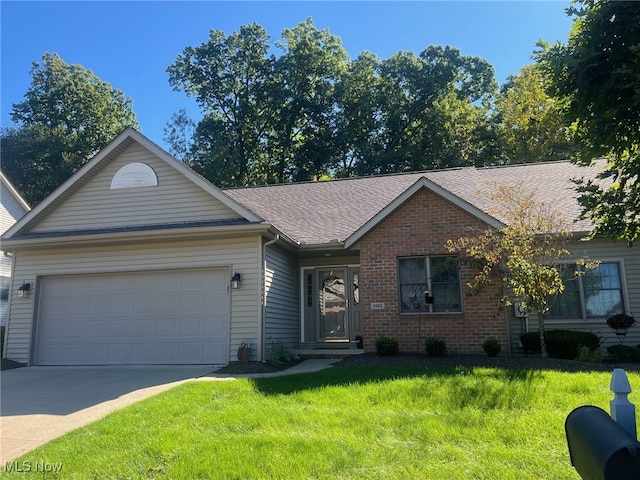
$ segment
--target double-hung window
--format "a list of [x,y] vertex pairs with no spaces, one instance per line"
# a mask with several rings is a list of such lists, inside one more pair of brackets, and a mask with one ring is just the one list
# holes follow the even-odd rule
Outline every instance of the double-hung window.
[[625,308],[622,278],[620,264],[616,262],[602,262],[594,269],[586,271],[583,275],[574,278],[572,269],[568,268],[563,275],[563,280],[565,287],[565,291],[554,299],[548,317],[550,319],[583,319],[604,317],[613,313],[625,313]]
[[420,257],[400,258],[398,262],[400,306],[401,313],[431,313],[462,312],[462,306],[459,269],[455,257],[449,256],[439,256],[435,257]]

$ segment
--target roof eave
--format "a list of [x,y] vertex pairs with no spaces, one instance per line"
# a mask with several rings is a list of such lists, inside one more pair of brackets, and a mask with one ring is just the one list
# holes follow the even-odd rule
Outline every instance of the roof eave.
[[210,226],[206,227],[172,228],[151,230],[141,230],[112,233],[99,233],[77,234],[72,233],[68,235],[46,236],[31,238],[2,239],[3,250],[9,252],[32,249],[117,244],[125,242],[130,243],[137,243],[179,240],[193,240],[232,237],[251,235],[261,235],[270,230],[270,225],[265,223],[255,223],[245,225]]
[[449,201],[460,208],[487,224],[491,227],[497,229],[504,228],[504,224],[488,214],[425,177],[422,177],[408,188],[357,230],[344,241],[344,245],[347,249],[351,248],[358,243],[361,239],[389,216],[410,198],[422,188],[426,188]]
[[30,225],[38,223],[41,216],[46,215],[48,210],[53,207],[58,200],[63,198],[66,193],[72,190],[75,185],[90,177],[90,173],[104,162],[109,160],[112,154],[118,154],[120,147],[126,148],[135,141],[151,152],[170,166],[184,175],[219,201],[250,222],[256,223],[264,220],[232,199],[217,187],[212,184],[133,128],[128,127],[91,159],[40,203],[26,214],[4,233],[9,238],[29,228]]

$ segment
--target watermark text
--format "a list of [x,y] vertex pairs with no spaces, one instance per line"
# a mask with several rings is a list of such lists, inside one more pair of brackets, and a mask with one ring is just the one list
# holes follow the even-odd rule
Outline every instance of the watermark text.
[[58,463],[42,461],[12,461],[4,463],[4,472],[36,472],[57,473],[61,472],[63,465],[62,463]]

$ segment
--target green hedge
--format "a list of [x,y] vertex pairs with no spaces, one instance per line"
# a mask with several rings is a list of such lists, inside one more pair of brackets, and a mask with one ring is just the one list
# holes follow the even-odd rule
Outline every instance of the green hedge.
[[[600,348],[600,340],[595,334],[588,332],[584,332],[565,330],[549,330],[545,332],[545,341],[548,353],[552,358],[571,359],[577,359],[579,354],[580,347],[584,346],[592,350]],[[541,349],[539,331],[525,333],[521,336],[521,340],[525,353],[540,353]]]
[[397,339],[385,336],[379,336],[375,341],[375,346],[376,350],[380,355],[385,356],[397,356],[399,349],[399,343]]
[[635,347],[623,345],[612,345],[607,348],[608,353],[612,359],[617,362],[640,362],[640,348],[637,346]]

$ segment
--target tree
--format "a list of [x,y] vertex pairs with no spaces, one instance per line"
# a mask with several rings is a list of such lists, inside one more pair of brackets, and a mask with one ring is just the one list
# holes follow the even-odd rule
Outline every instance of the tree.
[[270,153],[278,182],[308,180],[322,175],[333,161],[335,151],[333,147],[335,120],[335,86],[347,68],[348,56],[342,45],[341,39],[326,30],[318,30],[309,18],[292,29],[282,31],[283,41],[276,43],[282,52],[275,64],[274,103],[274,135],[269,139]]
[[[447,241],[447,247],[450,252],[461,252],[463,261],[479,269],[469,286],[474,291],[496,281],[502,282],[504,294],[500,300],[503,305],[511,305],[511,295],[521,299],[524,307],[537,312],[543,357],[547,356],[544,337],[545,319],[556,296],[564,291],[563,278],[568,278],[567,273],[572,276],[581,275],[584,271],[575,268],[570,272],[565,272],[572,265],[566,262],[571,253],[567,246],[571,237],[569,228],[570,222],[560,211],[553,208],[552,204],[537,199],[535,190],[527,189],[523,183],[512,185],[494,185],[484,193],[493,203],[490,213],[506,225],[500,230],[488,229],[475,235]],[[596,265],[581,259],[575,262],[590,269]]]
[[195,96],[204,114],[195,131],[192,153],[193,166],[210,180],[222,186],[318,179],[327,175],[344,176],[395,172],[482,163],[486,150],[490,101],[496,89],[493,68],[483,59],[465,56],[451,47],[428,47],[418,56],[408,52],[400,52],[383,61],[366,51],[351,62],[338,38],[326,30],[318,30],[309,19],[290,29],[285,29],[276,45],[279,55],[270,54],[266,32],[258,25],[245,26],[227,37],[221,32],[211,32],[209,41],[196,48],[188,47],[168,69],[173,88]]
[[[218,177],[218,186],[232,186],[252,184],[266,179],[260,174],[264,171],[265,152],[264,135],[269,131],[273,113],[268,91],[273,79],[274,56],[267,56],[269,49],[269,37],[262,26],[255,24],[241,26],[240,31],[227,36],[222,31],[214,30],[210,32],[208,41],[197,47],[187,47],[167,69],[170,84],[174,90],[184,90],[187,95],[195,97],[204,117],[203,122],[197,126],[194,141],[194,167],[201,172],[217,168],[208,164],[219,159],[225,159],[224,176]],[[211,152],[206,148],[214,144],[217,152]]]
[[608,164],[598,181],[579,182],[580,202],[583,208],[583,216],[592,220],[597,225],[593,233],[626,240],[631,245],[640,235],[640,96],[638,88],[640,84],[640,9],[636,2],[623,2],[604,0],[575,0],[581,7],[568,9],[568,13],[575,18],[567,44],[548,45],[541,42],[534,56],[548,78],[549,93],[562,101],[566,117],[572,124],[572,133],[580,148],[574,159],[579,163],[588,165],[597,157],[607,157]]
[[378,151],[356,170],[358,174],[384,173],[449,167],[475,163],[477,154],[482,151],[479,141],[483,118],[488,116],[488,103],[496,88],[493,67],[483,59],[461,55],[459,50],[449,47],[429,46],[417,56],[410,52],[400,52],[380,62],[377,73],[379,77],[377,98],[380,102],[380,124],[377,130],[371,133],[378,145]]
[[31,205],[36,204],[63,182],[126,127],[131,126],[139,129],[132,107],[132,101],[121,92],[98,78],[90,71],[79,65],[67,65],[56,53],[44,53],[41,62],[34,62],[31,70],[32,82],[24,101],[13,105],[11,116],[16,126],[2,131],[2,168]]
[[498,138],[502,155],[500,163],[510,164],[535,162],[547,160],[565,160],[570,158],[575,149],[567,136],[564,118],[556,100],[548,95],[544,89],[544,78],[536,65],[525,65],[518,75],[509,77],[507,83],[503,86],[496,102]]
[[193,149],[193,143],[196,124],[187,114],[186,109],[181,109],[180,111],[172,115],[170,122],[168,122],[164,130],[163,140],[168,144],[170,153],[187,165],[191,164],[191,157]]

